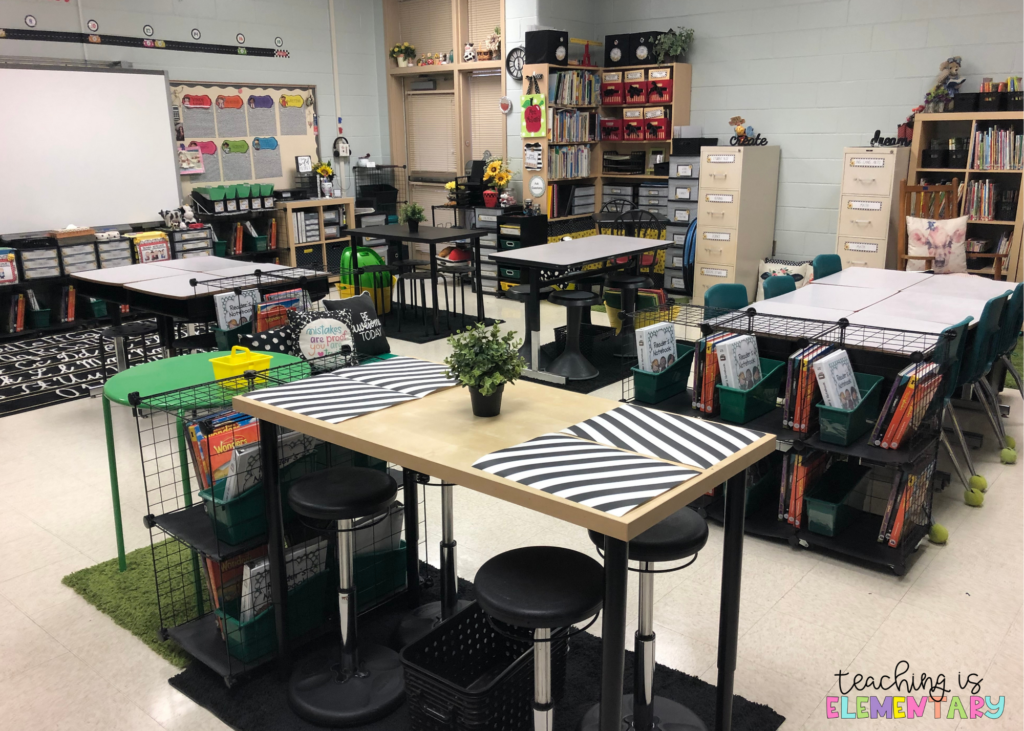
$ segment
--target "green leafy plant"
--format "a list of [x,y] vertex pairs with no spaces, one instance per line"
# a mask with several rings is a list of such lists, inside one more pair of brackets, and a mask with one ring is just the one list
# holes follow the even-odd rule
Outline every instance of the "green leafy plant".
[[463,387],[477,388],[483,396],[489,396],[505,383],[514,383],[526,365],[525,360],[517,352],[523,341],[516,338],[516,333],[511,331],[502,334],[499,326],[486,327],[482,322],[448,338],[453,353],[444,360],[448,368],[448,376],[457,379]]
[[407,58],[413,58],[415,55],[415,47],[411,44],[407,42],[403,42],[395,45],[389,52],[389,56],[392,58],[398,58],[399,56],[403,56]]
[[405,223],[410,221],[421,222],[426,220],[424,209],[419,203],[411,202],[402,205],[399,209],[399,223]]
[[684,27],[680,27],[663,33],[655,42],[654,49],[659,64],[663,63],[666,58],[673,59],[686,54],[693,40],[695,30]]

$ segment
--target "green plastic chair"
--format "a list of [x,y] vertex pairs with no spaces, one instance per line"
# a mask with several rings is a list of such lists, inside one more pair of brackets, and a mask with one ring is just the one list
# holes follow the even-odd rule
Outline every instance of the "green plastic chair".
[[707,290],[704,297],[705,306],[723,309],[737,310],[747,307],[748,303],[747,291],[744,285],[736,283],[714,285]]
[[1004,310],[1004,322],[1000,329],[998,355],[1003,364],[1013,377],[1023,398],[1024,396],[1024,385],[1020,374],[1012,362],[1010,356],[1014,351],[1024,323],[1024,282],[1016,286]]
[[942,338],[936,348],[932,360],[936,363],[946,366],[945,381],[945,390],[943,394],[942,415],[949,418],[966,462],[969,474],[965,473],[944,430],[940,434],[940,440],[965,488],[969,490],[974,489],[984,492],[987,488],[987,480],[977,472],[963,432],[951,406],[951,400],[957,392],[960,368],[966,347],[968,326],[974,317],[969,316],[957,324],[942,330]]
[[763,283],[764,298],[767,300],[786,293],[795,291],[796,287],[795,279],[789,275],[784,275],[780,274],[769,277]]
[[822,254],[815,257],[812,262],[813,274],[814,281],[842,271],[842,261],[840,256],[835,254]]

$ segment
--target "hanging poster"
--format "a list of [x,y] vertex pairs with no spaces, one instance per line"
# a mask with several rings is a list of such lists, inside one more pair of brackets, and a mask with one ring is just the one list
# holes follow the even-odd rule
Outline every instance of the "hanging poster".
[[179,170],[179,174],[184,175],[190,175],[201,174],[205,172],[205,167],[202,152],[197,146],[179,148],[178,154]]
[[221,145],[223,177],[226,182],[244,181],[253,179],[252,169],[249,151],[249,144],[244,140],[224,140]]
[[240,137],[248,135],[243,98],[237,94],[229,95],[220,94],[216,97],[215,102],[217,126],[221,137]]
[[221,183],[221,170],[217,144],[213,140],[197,141],[193,140],[188,143],[188,147],[197,148],[202,156],[203,166],[203,172],[190,176],[188,182],[193,184],[204,183]]
[[266,94],[259,95],[251,94],[247,97],[246,103],[249,132],[254,135],[277,135],[277,119],[275,111],[275,105],[273,96]]
[[180,99],[180,106],[182,110],[182,122],[185,136],[194,137],[213,137],[217,135],[212,107],[211,97],[207,94],[183,94]]
[[271,136],[267,137],[254,137],[252,143],[254,174],[256,179],[265,179],[281,177],[282,173],[280,150],[277,138]]
[[543,148],[541,143],[525,143],[524,148],[524,169],[531,171],[543,171]]

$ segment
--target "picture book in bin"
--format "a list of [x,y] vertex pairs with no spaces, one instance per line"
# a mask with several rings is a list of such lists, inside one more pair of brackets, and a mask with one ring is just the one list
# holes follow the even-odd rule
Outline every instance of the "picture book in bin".
[[670,322],[662,322],[635,330],[639,364],[642,370],[657,373],[663,371],[675,362],[677,352],[674,325]]
[[718,354],[722,386],[745,391],[754,387],[761,379],[760,361],[757,343],[755,337],[748,335],[743,335],[726,340],[715,346]]
[[861,398],[851,363],[848,354],[845,350],[838,350],[814,362],[813,366],[822,398],[827,406],[847,410],[854,410],[860,402]]
[[[266,556],[245,564],[242,574],[239,621],[243,623],[250,621],[257,615],[268,608],[272,601],[269,567]],[[317,537],[285,550],[285,558],[287,587],[289,591],[316,575],[327,569],[327,553],[328,543],[326,539]]]
[[257,304],[261,303],[261,297],[258,289],[246,289],[237,294],[233,292],[213,295],[213,297],[218,327],[222,330],[231,330],[251,321]]
[[231,411],[225,411],[191,423],[187,429],[195,470],[206,489],[222,487],[227,479],[230,465],[236,448],[259,442],[258,419]]

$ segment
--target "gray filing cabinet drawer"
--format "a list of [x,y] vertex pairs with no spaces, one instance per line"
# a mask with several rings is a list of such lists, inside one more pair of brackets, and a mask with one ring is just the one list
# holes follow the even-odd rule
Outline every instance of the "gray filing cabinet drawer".
[[699,178],[700,168],[700,156],[670,156],[669,177],[674,179],[685,178]]
[[679,202],[671,200],[668,202],[669,220],[675,223],[686,224],[695,219],[697,214],[697,202]]
[[666,271],[670,268],[677,269],[681,269],[683,265],[684,253],[683,248],[676,246],[671,246],[666,249],[665,260],[665,265]]
[[639,194],[641,198],[648,197],[656,197],[663,198],[667,197],[668,191],[667,186],[639,186]]
[[670,222],[666,229],[666,240],[674,247],[683,247],[685,244],[685,239],[688,229],[688,225],[678,225]]
[[669,200],[674,201],[691,201],[696,202],[698,199],[699,180],[695,179],[686,179],[682,180],[671,180],[669,187]]
[[664,286],[669,289],[680,290],[685,290],[685,281],[681,269],[668,266],[667,260],[664,272]]
[[482,229],[497,229],[497,217],[502,214],[502,210],[498,208],[477,208],[476,211],[477,228]]
[[635,192],[636,187],[632,185],[604,185],[602,191],[605,198],[609,197],[630,199],[631,200]]

